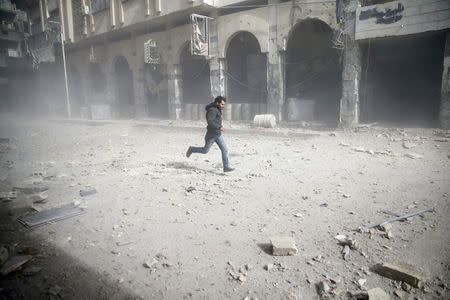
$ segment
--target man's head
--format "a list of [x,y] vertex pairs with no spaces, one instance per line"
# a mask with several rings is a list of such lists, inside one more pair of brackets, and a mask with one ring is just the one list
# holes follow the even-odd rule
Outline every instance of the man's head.
[[226,102],[226,98],[222,96],[217,96],[214,101],[216,105],[217,105],[220,110],[223,110],[224,107]]

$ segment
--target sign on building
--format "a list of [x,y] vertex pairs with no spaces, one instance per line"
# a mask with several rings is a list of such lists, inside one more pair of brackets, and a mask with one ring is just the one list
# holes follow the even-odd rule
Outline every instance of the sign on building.
[[152,39],[150,39],[145,43],[144,44],[144,62],[150,64],[158,64],[160,61],[160,53],[156,41]]

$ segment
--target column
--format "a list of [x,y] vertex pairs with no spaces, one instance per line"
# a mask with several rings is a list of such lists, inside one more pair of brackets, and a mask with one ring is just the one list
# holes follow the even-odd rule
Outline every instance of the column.
[[345,36],[346,41],[343,56],[342,86],[342,97],[340,103],[340,125],[344,127],[349,127],[357,125],[359,122],[359,90],[361,74],[361,51],[359,45],[355,40],[348,36]]
[[177,64],[167,64],[168,84],[168,102],[169,118],[177,120],[181,118],[182,104],[182,82],[181,69],[181,65]]
[[[280,52],[278,48],[277,37],[277,6],[274,5],[269,7],[268,17],[269,23],[269,43],[268,47],[269,51],[267,55],[267,113],[274,114],[279,122],[283,119],[284,96],[284,78],[285,80],[284,71],[284,53]],[[273,0],[268,3],[273,4],[279,3],[279,0]]]
[[447,32],[446,34],[445,55],[444,53],[443,71],[441,91],[441,100],[439,116],[439,122],[441,127],[445,129],[450,129],[450,32]]

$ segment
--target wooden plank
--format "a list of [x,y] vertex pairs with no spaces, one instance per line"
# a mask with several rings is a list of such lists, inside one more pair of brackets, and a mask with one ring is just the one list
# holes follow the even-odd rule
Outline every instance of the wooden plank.
[[395,36],[411,34],[435,30],[440,30],[450,28],[450,1],[446,0],[402,0],[382,4],[363,7],[358,7],[357,12],[357,19],[355,27],[355,37],[357,40],[362,39],[389,36]]

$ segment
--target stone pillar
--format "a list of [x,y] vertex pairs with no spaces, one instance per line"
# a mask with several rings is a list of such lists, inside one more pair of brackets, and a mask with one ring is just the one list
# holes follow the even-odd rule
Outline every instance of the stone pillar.
[[113,72],[107,68],[105,68],[106,86],[106,99],[107,103],[105,104],[109,104],[111,109],[111,113],[112,117],[116,117],[117,115],[115,99],[115,76]]
[[213,98],[214,98],[220,95],[226,97],[226,81],[225,74],[224,72],[226,63],[225,59],[212,58],[210,61],[210,72],[211,94]]
[[[274,114],[280,122],[283,118],[283,108],[285,100],[284,89],[285,81],[284,66],[284,52],[280,52],[278,48],[277,35],[277,5],[273,5],[269,7],[269,42],[268,47],[269,51],[267,55],[267,113]],[[277,0],[270,0],[269,4],[276,4],[280,2]]]
[[446,32],[446,40],[444,57],[443,68],[442,82],[441,91],[441,100],[439,116],[439,122],[441,127],[445,129],[450,129],[450,32]]
[[143,68],[133,69],[133,85],[135,101],[135,114],[136,118],[148,118],[148,102],[146,98],[145,91],[145,85],[144,72]]
[[345,36],[346,41],[343,56],[342,86],[342,97],[340,103],[340,125],[344,127],[350,127],[359,124],[359,90],[361,74],[361,51],[359,45],[355,40],[348,36]]
[[177,64],[167,64],[168,84],[168,102],[169,118],[177,120],[181,118],[182,104],[182,80],[181,65]]
[[210,42],[210,47],[209,52],[212,57],[209,62],[210,66],[210,74],[211,94],[213,98],[214,98],[220,95],[226,97],[226,80],[225,76],[226,60],[222,58],[218,58],[219,55],[218,44],[217,17],[217,13],[213,13],[212,17],[215,19],[210,20],[209,26]]
[[132,60],[131,65],[133,77],[134,106],[134,114],[136,118],[144,118],[148,117],[148,104],[145,93],[145,82],[143,64],[144,64],[143,57],[138,57],[137,52],[138,54],[137,47],[136,32],[132,32],[131,37],[130,44],[131,54]]

